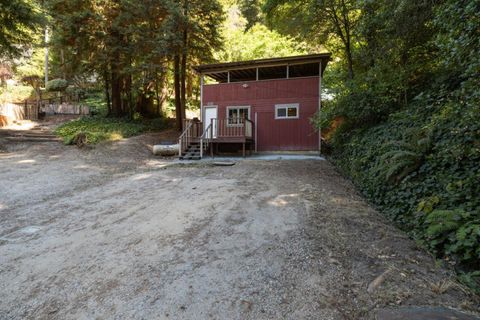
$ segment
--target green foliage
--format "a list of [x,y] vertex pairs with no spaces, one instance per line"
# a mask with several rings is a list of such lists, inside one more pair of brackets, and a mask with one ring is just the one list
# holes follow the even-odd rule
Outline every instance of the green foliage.
[[21,51],[21,46],[30,45],[35,33],[44,21],[44,17],[38,5],[38,1],[28,0],[0,0],[0,57],[12,57],[19,54]]
[[107,116],[108,112],[107,103],[106,105],[105,97],[104,93],[95,90],[93,91],[85,92],[85,97],[82,101],[82,103],[90,107],[90,112],[95,115],[103,116],[103,117]]
[[480,286],[480,271],[473,271],[475,272],[471,272],[465,273],[461,272],[458,277],[460,281],[461,282],[468,287],[469,287],[473,290],[477,290]]
[[[44,49],[38,48],[34,48],[29,54],[25,54],[22,58],[18,59],[16,68],[15,73],[16,77],[20,79],[25,77],[36,76],[40,78],[44,77]],[[34,40],[37,42],[40,40],[38,38]]]
[[[421,215],[420,221],[423,221],[423,225],[426,231],[422,237],[421,242],[438,256],[446,256],[455,257],[460,263],[464,263],[473,269],[478,268],[478,262],[480,258],[480,214],[469,213],[458,209],[456,210],[435,210],[425,216]],[[460,281],[475,290],[478,290],[480,286],[480,271],[474,271],[470,272],[462,272],[459,277]]]
[[289,37],[283,36],[276,32],[268,29],[263,25],[258,24],[245,31],[242,22],[236,26],[232,27],[225,26],[224,33],[225,42],[224,49],[216,53],[216,59],[223,62],[249,60],[264,58],[298,55],[306,53],[304,47],[301,43],[298,43]]
[[[462,272],[461,280],[473,288],[479,289],[478,275],[480,256],[480,164],[480,98],[478,92],[479,58],[470,44],[478,44],[479,36],[470,30],[478,29],[480,21],[460,18],[479,14],[474,1],[464,1],[460,4],[451,0],[434,8],[428,8],[417,14],[412,14],[407,26],[399,19],[420,3],[408,5],[406,1],[384,3],[377,2],[371,12],[366,11],[361,21],[366,44],[358,53],[364,63],[356,73],[356,78],[338,94],[336,102],[323,112],[323,125],[341,114],[347,120],[331,141],[334,147],[333,160],[346,174],[350,176],[368,198],[440,258],[446,258]],[[389,12],[405,12],[393,18]],[[427,12],[439,14],[435,19]]]
[[[390,1],[383,0],[363,2],[362,13],[358,21],[355,37],[359,42],[353,53],[355,70],[355,77],[347,82],[333,83],[336,88],[336,111],[334,116],[341,115],[346,119],[346,124],[350,129],[360,126],[364,127],[386,121],[389,115],[407,106],[420,94],[441,76],[437,60],[438,49],[433,43],[435,36],[432,19],[433,15],[433,9],[430,3],[421,1],[401,0]],[[333,86],[328,81],[326,85]]]
[[333,52],[334,56],[343,58],[341,61],[347,72],[349,80],[353,78],[353,50],[357,42],[357,31],[358,22],[361,12],[360,1],[352,0],[266,0],[263,6],[268,26],[278,31],[283,34],[287,34],[303,41],[307,41],[317,52],[326,47],[329,51]]
[[[261,24],[258,19],[248,15],[251,14],[259,15],[262,13],[255,11],[258,10],[259,0],[240,0],[240,9],[237,5],[229,3],[224,4],[228,17],[225,21],[222,27],[222,36],[224,40],[224,44],[222,50],[216,50],[214,56],[216,60],[223,62],[240,61],[276,57],[297,55],[306,53],[306,44],[300,41],[296,41],[288,36],[284,36],[273,30],[268,29],[265,25]],[[255,3],[252,8],[251,2]]]
[[73,86],[67,86],[67,87],[65,90],[66,93],[70,95],[75,96],[82,97],[86,95],[87,91],[84,89],[79,87]]
[[8,86],[1,90],[0,99],[0,103],[11,102],[16,102],[14,103],[22,102],[26,100],[32,100],[35,98],[35,94],[34,89],[30,86],[17,85],[15,86]]
[[344,123],[335,133],[329,142],[333,150],[332,160],[344,173],[350,177],[368,199],[438,257],[450,262],[460,273],[460,280],[480,293],[480,92],[480,57],[477,52],[480,45],[480,2],[473,0],[447,0],[433,6],[429,3],[406,0],[364,2],[356,36],[363,44],[355,49],[355,78],[344,85],[333,86],[336,94],[335,100],[328,103],[322,112],[319,121],[324,129],[332,120],[342,117]]
[[68,122],[60,126],[55,130],[55,134],[62,138],[65,144],[72,144],[76,136],[80,134],[85,134],[87,139],[86,144],[96,144],[103,141],[113,141],[141,134],[148,131],[162,130],[168,127],[168,122],[164,119],[157,119],[145,121],[135,121],[124,118],[107,118],[98,116],[100,117],[86,117]]
[[442,65],[448,68],[450,71],[461,70],[465,78],[475,78],[478,84],[478,76],[480,72],[480,59],[478,55],[478,48],[480,48],[479,24],[480,18],[480,2],[473,0],[446,0],[442,5],[438,6],[435,12],[437,16],[434,22],[436,27],[442,31],[437,34],[436,41],[438,48],[442,51],[444,59]]
[[133,119],[134,121],[138,121],[143,119],[143,117],[140,113],[136,112],[133,114],[132,120]]
[[263,0],[240,0],[239,3],[240,11],[247,21],[245,28],[245,30],[248,30],[258,23],[263,23],[263,18],[262,7],[265,1]]
[[64,79],[56,78],[58,79],[54,79],[47,82],[45,87],[47,91],[54,92],[62,92],[66,90],[68,86],[68,81]]
[[[139,111],[145,115],[151,113],[159,114],[162,102],[170,92],[168,86],[172,76],[173,57],[181,57],[182,82],[188,82],[188,97],[194,98],[193,89],[198,81],[191,66],[213,60],[213,50],[221,47],[220,27],[224,19],[222,7],[217,0],[186,0],[180,1],[168,0],[159,2],[154,0],[138,1],[127,0],[113,1],[46,0],[46,4],[52,16],[52,22],[55,26],[51,46],[57,54],[57,63],[63,76],[72,83],[77,79],[87,78],[92,75],[99,79],[110,94],[109,114],[113,116],[132,116],[134,111]],[[68,63],[61,63],[64,58]],[[186,90],[181,90],[184,95]]]
[[[390,116],[386,122],[364,129],[358,129],[354,131],[338,131],[333,141],[334,145],[333,161],[344,172],[350,176],[366,197],[431,250],[440,257],[446,257],[457,262],[459,268],[466,270],[480,270],[480,236],[479,232],[480,206],[480,142],[480,109],[473,105],[458,110],[459,101],[437,106],[432,110],[427,110],[423,102]],[[425,135],[426,142],[412,132],[424,127],[429,129],[430,135]]]
[[480,246],[478,245],[480,240],[480,217],[475,217],[470,213],[458,209],[456,210],[434,210],[422,218],[425,231],[424,239],[427,246],[438,255],[455,255],[461,261],[470,261],[480,259]]
[[380,175],[385,177],[386,182],[399,182],[411,173],[417,170],[423,162],[426,155],[430,150],[431,146],[431,137],[428,133],[424,136],[416,131],[413,135],[409,135],[409,141],[402,140],[400,141],[393,141],[386,143],[386,147],[392,146],[393,150],[384,152],[380,158],[380,162],[378,166],[378,172]]

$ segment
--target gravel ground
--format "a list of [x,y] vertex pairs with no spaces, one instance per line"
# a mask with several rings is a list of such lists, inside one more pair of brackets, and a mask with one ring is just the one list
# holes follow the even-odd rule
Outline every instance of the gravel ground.
[[156,137],[143,136],[82,150],[52,142],[9,145],[4,143],[0,158],[0,319],[374,319],[380,308],[402,306],[444,306],[478,313],[479,301],[455,282],[451,272],[438,264],[405,235],[364,202],[349,182],[341,177],[326,160],[239,160],[233,167],[216,167],[206,163],[175,164],[171,161],[152,157],[147,147]]

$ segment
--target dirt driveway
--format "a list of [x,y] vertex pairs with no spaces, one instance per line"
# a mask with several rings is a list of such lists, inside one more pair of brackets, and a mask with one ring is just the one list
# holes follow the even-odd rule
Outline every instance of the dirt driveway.
[[55,142],[6,146],[0,158],[0,319],[375,319],[378,309],[409,305],[439,305],[474,311],[479,303],[453,281],[450,272],[434,263],[433,259],[364,202],[349,182],[342,178],[327,161],[239,161],[234,167],[216,167],[205,164],[172,165],[170,161],[152,157],[139,137],[86,150],[63,146]]

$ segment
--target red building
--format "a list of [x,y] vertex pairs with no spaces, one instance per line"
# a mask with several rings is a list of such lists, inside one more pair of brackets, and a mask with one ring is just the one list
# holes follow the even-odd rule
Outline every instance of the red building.
[[211,153],[224,149],[241,148],[245,156],[245,149],[260,151],[320,151],[320,134],[312,124],[311,119],[321,106],[321,79],[326,66],[330,58],[330,53],[321,54],[204,65],[194,68],[201,76],[201,122],[191,122],[186,124],[186,128],[180,139],[180,153],[185,158],[201,158],[209,148]]

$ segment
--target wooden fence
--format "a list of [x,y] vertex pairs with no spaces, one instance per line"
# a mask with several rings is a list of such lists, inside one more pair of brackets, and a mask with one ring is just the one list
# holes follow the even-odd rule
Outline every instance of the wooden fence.
[[38,120],[39,114],[39,106],[37,105],[25,105],[23,106],[24,112],[24,119],[29,120]]
[[11,103],[7,103],[0,106],[0,115],[5,117],[11,121],[14,120],[37,120],[39,113],[39,106],[35,105],[15,104]]
[[88,115],[90,112],[90,108],[62,97],[51,99],[44,99],[37,101],[25,101],[21,103],[6,103],[0,106],[0,115],[7,117],[11,120],[38,120],[40,113],[51,114],[60,114],[83,115]]

